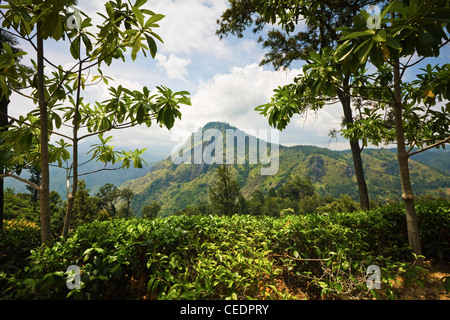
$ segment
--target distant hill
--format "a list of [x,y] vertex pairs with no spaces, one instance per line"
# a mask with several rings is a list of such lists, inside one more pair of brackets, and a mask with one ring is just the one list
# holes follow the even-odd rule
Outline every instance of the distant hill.
[[[154,162],[155,163],[163,158],[152,155],[144,155],[144,159],[148,165],[141,169],[135,168],[131,166],[129,169],[122,170],[122,169],[111,171],[102,171],[88,175],[80,176],[79,179],[84,179],[91,194],[96,193],[100,187],[107,183],[110,183],[119,186],[127,181],[141,177],[146,174]],[[64,168],[52,167],[50,169],[50,190],[56,191],[62,195],[64,200],[66,195],[66,171]],[[25,184],[12,178],[5,178],[5,186],[14,189],[16,193],[27,193]],[[103,164],[92,161],[80,167],[80,173],[91,172],[103,168]],[[80,159],[79,162],[84,163],[92,157],[87,154],[88,149],[81,145],[79,154]],[[31,175],[25,169],[21,174],[22,177],[27,178]]]
[[[310,177],[320,195],[338,197],[342,194],[347,194],[358,201],[358,193],[352,158],[350,151],[336,151],[313,146],[295,146],[291,147],[279,146],[279,168],[277,174],[265,176],[261,175],[262,164],[249,164],[248,160],[250,156],[255,154],[262,141],[240,130],[225,123],[213,122],[203,127],[203,132],[209,129],[219,130],[225,137],[226,129],[235,130],[236,140],[243,136],[247,136],[247,140],[252,140],[258,142],[252,146],[246,146],[245,153],[247,161],[243,164],[235,164],[231,165],[233,172],[238,179],[243,196],[248,198],[254,190],[259,189],[266,193],[271,187],[277,189],[293,176]],[[200,164],[176,164],[171,157],[154,164],[148,173],[141,177],[127,182],[122,186],[131,188],[136,194],[132,204],[132,208],[136,214],[140,214],[142,207],[146,204],[156,200],[162,205],[161,214],[167,216],[178,210],[183,209],[190,205],[196,205],[208,200],[208,188],[213,181],[217,164],[209,164],[204,162]],[[369,149],[362,153],[363,162],[371,199],[382,198],[399,198],[401,193],[398,164],[395,153],[390,150],[382,149]],[[417,161],[411,160],[410,165],[413,187],[415,194],[435,193],[439,190],[445,191],[450,188],[449,159],[447,151],[428,151],[416,156]],[[195,145],[194,132],[184,146],[188,150],[190,146],[192,153],[199,148],[199,144]],[[208,142],[203,141],[200,150],[204,151],[208,146]],[[226,155],[226,147],[224,138],[223,154]],[[193,154],[191,163],[195,160]]]

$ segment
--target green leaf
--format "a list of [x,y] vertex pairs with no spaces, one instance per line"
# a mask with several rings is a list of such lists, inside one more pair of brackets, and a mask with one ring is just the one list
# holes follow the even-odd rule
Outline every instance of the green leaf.
[[173,113],[169,110],[166,109],[164,115],[164,123],[167,128],[170,129],[173,127],[174,122],[174,118]]
[[340,39],[341,41],[345,40],[352,39],[365,36],[371,36],[375,35],[375,31],[370,29],[369,30],[356,32],[351,33],[347,35]]
[[140,26],[143,26],[144,24],[144,17],[142,13],[139,9],[140,8],[134,7],[132,7],[132,10]]
[[56,29],[55,27],[52,37],[57,41],[60,39],[61,39],[63,33],[62,24],[60,19],[57,19],[56,25]]
[[373,41],[378,42],[386,42],[386,32],[385,30],[381,30],[378,32],[372,37]]
[[368,39],[359,46],[355,51],[355,54],[356,52],[360,63],[362,64],[366,63],[368,57],[372,48],[373,44],[373,43],[372,39]]
[[400,42],[395,39],[391,37],[387,37],[386,42],[387,45],[396,50],[399,51],[402,49]]
[[164,42],[161,37],[157,34],[153,32],[149,32],[149,34],[153,36],[153,37],[157,39],[162,43],[164,43]]
[[80,36],[77,36],[72,43],[70,47],[70,51],[73,58],[77,60],[80,58],[79,54]]
[[[339,49],[338,53],[337,51],[336,53],[337,59],[338,57],[338,62],[341,62],[348,58],[353,51],[355,47],[350,45],[343,44],[344,49]],[[339,55],[343,55],[340,57],[339,59]]]
[[137,0],[135,4],[135,7],[139,8],[140,7],[146,3],[148,1],[146,0]]
[[152,37],[150,35],[146,34],[145,34],[147,42],[148,43],[150,52],[152,57],[155,58],[157,51],[157,47],[156,43]]
[[155,23],[159,21],[165,17],[165,15],[159,14],[155,14],[147,20],[144,26],[146,29],[150,27]]
[[105,5],[107,13],[110,19],[113,19],[114,17],[114,10],[110,2],[107,2]]
[[141,37],[138,37],[135,42],[132,49],[131,56],[132,60],[135,61],[137,57],[137,53],[138,53],[141,47]]
[[389,5],[384,8],[380,15],[381,19],[382,19],[389,13],[392,8],[393,11],[393,6],[396,5],[397,5],[398,1],[392,1]]
[[442,278],[442,281],[445,289],[447,293],[450,293],[450,276],[445,276],[447,277]]
[[86,52],[89,53],[91,50],[92,52],[92,44],[89,38],[86,34],[82,33],[82,40],[86,48]]

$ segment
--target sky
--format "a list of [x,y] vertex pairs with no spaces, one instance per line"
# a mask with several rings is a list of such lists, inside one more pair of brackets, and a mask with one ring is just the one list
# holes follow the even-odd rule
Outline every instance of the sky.
[[[149,0],[143,7],[166,16],[159,22],[160,28],[153,30],[164,39],[164,44],[158,43],[158,52],[154,60],[149,54],[146,58],[141,55],[133,62],[128,54],[126,62],[116,61],[108,68],[103,69],[104,73],[115,80],[109,84],[115,86],[121,85],[134,90],[141,90],[143,86],[153,89],[161,85],[166,86],[175,91],[188,90],[192,101],[192,106],[181,106],[182,119],[177,121],[171,131],[156,125],[150,127],[142,126],[110,133],[114,138],[112,144],[119,148],[129,149],[146,148],[148,156],[167,157],[175,146],[186,139],[191,133],[211,121],[223,121],[244,130],[270,129],[267,119],[253,109],[258,106],[269,102],[275,88],[292,82],[295,77],[300,74],[301,63],[296,63],[292,69],[275,71],[271,66],[259,66],[265,52],[257,41],[258,35],[253,35],[249,30],[244,38],[239,39],[231,35],[221,40],[215,33],[218,28],[217,20],[226,9],[229,1],[221,0]],[[348,143],[345,139],[330,140],[328,134],[331,129],[339,129],[343,115],[340,105],[333,105],[306,117],[295,116],[287,128],[279,134],[281,145],[313,145],[338,150],[350,149]],[[45,43],[46,55],[54,62],[67,67],[73,64],[69,52],[58,42],[50,42]],[[100,21],[96,12],[105,12],[104,5],[106,1],[97,1],[78,0],[78,7],[93,19],[94,25]],[[107,86],[99,85],[88,88],[83,94],[85,101],[102,101],[108,98]],[[13,116],[21,114],[31,106],[30,102],[21,97],[13,96],[10,111]],[[450,55],[448,48],[442,56],[448,62]],[[26,51],[33,52],[29,46],[25,44],[21,47]],[[85,144],[97,143],[91,140]]]

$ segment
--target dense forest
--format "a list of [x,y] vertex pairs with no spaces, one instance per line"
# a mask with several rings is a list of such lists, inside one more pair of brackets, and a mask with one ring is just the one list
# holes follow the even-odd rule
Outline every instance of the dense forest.
[[[265,53],[259,65],[288,70],[293,64],[302,62],[301,71],[287,84],[278,86],[265,104],[244,106],[252,112],[245,121],[251,124],[259,116],[276,132],[283,132],[296,118],[340,106],[339,128],[329,131],[330,139],[346,139],[349,151],[336,151],[315,146],[284,146],[248,135],[243,153],[217,142],[224,132],[233,131],[237,141],[245,134],[236,127],[213,118],[186,141],[186,162],[179,162],[180,150],[146,168],[145,147],[115,149],[113,137],[121,136],[134,147],[133,140],[123,133],[133,129],[148,130],[159,127],[170,132],[180,124],[185,106],[194,110],[201,103],[187,91],[178,89],[181,83],[190,86],[182,69],[192,61],[159,54],[166,15],[154,12],[151,2],[111,0],[96,8],[95,17],[79,8],[77,0],[45,1],[9,0],[0,4],[0,300],[52,300],[67,299],[100,300],[323,300],[448,299],[450,288],[450,212],[449,157],[445,147],[450,143],[450,64],[441,60],[450,40],[450,1],[382,1],[374,7],[373,1],[224,1],[217,18],[215,40],[233,36],[240,39],[257,35]],[[116,64],[125,75],[127,67],[144,61],[157,64],[157,68],[166,70],[176,91],[163,84],[150,88],[132,80],[115,82],[108,74]],[[18,191],[3,184],[9,178],[26,185],[26,191]],[[262,150],[270,154],[275,171],[267,171]],[[234,95],[232,84],[224,90],[229,98]],[[61,174],[58,183],[52,173],[57,168]],[[175,60],[178,74],[167,65]],[[57,57],[48,54],[57,43]],[[95,101],[87,101],[96,86]],[[200,6],[211,10],[211,2]],[[235,163],[223,162],[229,156]],[[200,80],[200,87],[211,85]],[[249,162],[239,163],[239,156]]]

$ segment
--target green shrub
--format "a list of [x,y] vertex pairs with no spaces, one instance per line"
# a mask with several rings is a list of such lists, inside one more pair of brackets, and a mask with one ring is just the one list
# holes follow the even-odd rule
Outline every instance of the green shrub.
[[28,263],[27,259],[31,250],[39,246],[41,240],[40,235],[40,227],[35,222],[31,222],[19,219],[15,220],[5,220],[4,225],[3,232],[0,232],[0,272],[14,272],[24,268]]
[[[0,283],[3,299],[64,299],[68,297],[79,299],[295,299],[295,289],[301,290],[311,298],[369,298],[372,294],[380,298],[379,293],[366,288],[366,271],[369,264],[381,267],[384,297],[394,297],[391,281],[401,275],[415,276],[416,270],[411,263],[412,254],[407,245],[406,224],[402,205],[391,205],[364,212],[294,215],[279,217],[239,215],[221,217],[200,215],[190,216],[173,216],[168,218],[97,221],[79,226],[67,240],[61,239],[50,247],[39,247],[37,243],[17,244],[26,248],[35,247],[28,258],[29,264],[23,264],[30,249],[11,248],[21,253],[22,258],[11,262],[10,267],[1,269]],[[426,257],[448,259],[449,202],[437,201],[418,203],[417,208]],[[71,264],[81,268],[81,289],[69,290],[66,285],[68,275],[66,271]],[[0,243],[4,249],[19,236],[11,234]],[[9,252],[2,255],[3,262],[15,256]],[[23,232],[20,239],[27,238]]]

